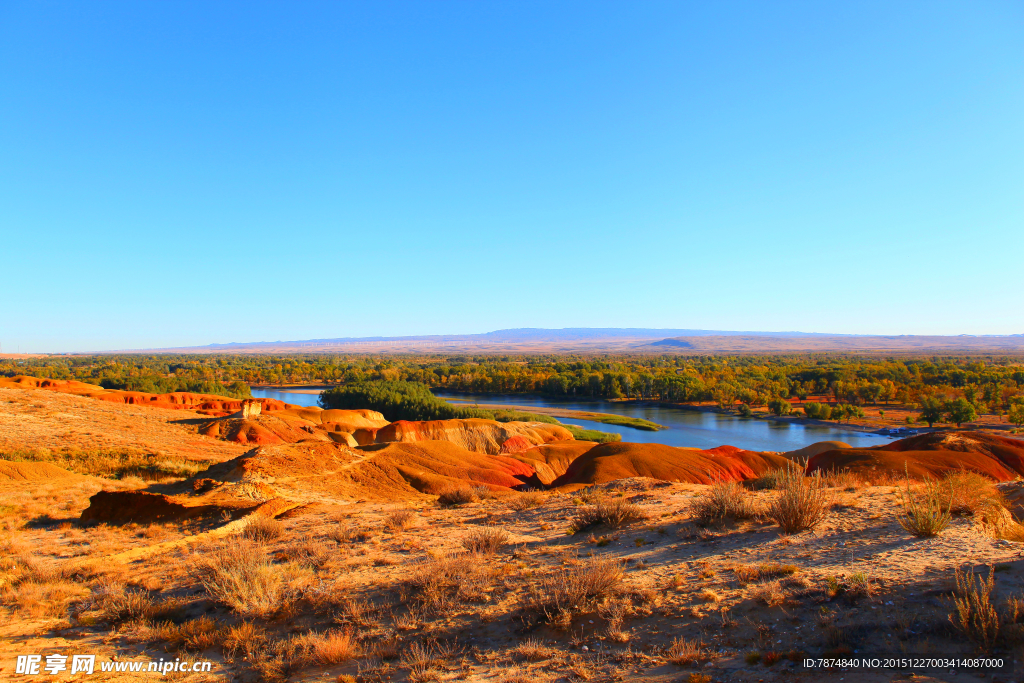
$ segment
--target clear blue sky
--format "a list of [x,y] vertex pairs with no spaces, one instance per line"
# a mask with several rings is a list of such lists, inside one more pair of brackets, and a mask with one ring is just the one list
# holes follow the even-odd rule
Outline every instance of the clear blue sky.
[[324,337],[480,332],[511,327],[654,327],[871,333],[1024,333],[1024,2],[520,2],[5,2],[0,3],[0,244],[3,251],[0,341],[6,351],[73,351]]

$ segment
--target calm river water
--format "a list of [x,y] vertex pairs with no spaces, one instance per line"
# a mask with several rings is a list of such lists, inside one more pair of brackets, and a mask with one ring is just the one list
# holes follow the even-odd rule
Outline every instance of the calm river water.
[[[669,428],[653,432],[571,418],[558,418],[561,422],[575,424],[588,429],[620,433],[623,441],[703,448],[711,448],[725,444],[751,450],[785,451],[794,450],[818,441],[831,440],[843,441],[855,447],[875,446],[890,442],[892,438],[835,428],[737,417],[654,405],[640,405],[598,401],[556,402],[533,396],[509,395],[451,395],[438,393],[439,397],[452,400],[456,405],[490,404],[513,405],[528,409],[532,407],[553,407],[616,414],[647,419]],[[316,406],[319,395],[252,389],[253,397],[272,398],[299,405]]]

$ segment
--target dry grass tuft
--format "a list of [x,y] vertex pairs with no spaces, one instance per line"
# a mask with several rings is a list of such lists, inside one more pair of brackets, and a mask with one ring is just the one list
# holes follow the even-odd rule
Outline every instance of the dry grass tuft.
[[398,533],[412,526],[415,520],[415,516],[413,512],[409,510],[397,510],[388,514],[384,519],[384,525],[391,533]]
[[209,595],[242,616],[269,617],[282,606],[286,590],[285,576],[282,567],[275,565],[268,559],[262,546],[255,543],[242,541],[226,546],[211,548],[196,556],[194,563],[199,579]]
[[574,534],[602,525],[612,528],[617,528],[647,519],[647,514],[638,506],[622,498],[602,498],[597,499],[594,505],[588,506],[578,511],[569,524],[569,531]]
[[779,580],[775,580],[756,586],[751,593],[751,597],[757,600],[763,601],[767,606],[776,606],[784,604],[786,600],[786,594]]
[[331,666],[353,659],[361,653],[358,643],[351,631],[343,631],[334,630],[321,633],[314,631],[298,636],[292,640],[297,653],[295,657],[299,663],[324,667]]
[[156,625],[155,630],[157,637],[175,647],[195,652],[200,652],[215,646],[224,644],[228,636],[228,631],[222,628],[210,616],[204,615],[196,619],[191,619],[178,624],[170,622],[163,622]]
[[711,652],[702,641],[696,640],[689,640],[678,636],[666,650],[665,656],[666,660],[674,664],[681,666],[690,665],[707,661],[711,658]]
[[478,558],[468,555],[448,555],[429,559],[416,567],[406,586],[410,592],[408,596],[415,607],[424,612],[434,614],[442,614],[451,613],[461,602],[477,602],[485,600],[494,578],[493,572],[479,562]]
[[514,654],[521,658],[534,662],[547,660],[552,658],[559,654],[557,649],[544,643],[540,639],[530,638],[517,645],[513,650]]
[[475,529],[462,539],[462,546],[469,552],[477,554],[494,554],[508,543],[510,536],[508,532],[503,529],[494,527],[483,527]]
[[903,528],[914,536],[923,538],[936,536],[947,528],[951,520],[950,504],[952,491],[943,491],[939,484],[931,480],[927,480],[917,490],[913,490],[908,482],[905,490],[900,490],[900,503],[903,511],[897,514],[897,520]]
[[955,570],[955,578],[956,588],[952,599],[956,611],[948,616],[954,626],[978,647],[979,651],[990,652],[998,640],[1001,621],[1000,616],[992,600],[995,586],[995,569],[990,565],[987,578],[983,579],[972,571],[959,568]]
[[506,505],[511,509],[517,511],[522,511],[538,507],[545,502],[545,497],[543,493],[536,491],[525,491],[506,500]]
[[447,490],[441,493],[438,498],[438,503],[442,508],[455,507],[476,502],[478,499],[473,490],[467,487],[455,488]]
[[727,481],[718,481],[712,484],[697,497],[691,505],[691,511],[695,519],[702,525],[720,524],[730,521],[749,519],[757,516],[757,510],[747,493],[746,489],[739,482]]
[[242,536],[247,539],[261,543],[265,543],[278,538],[283,534],[284,530],[283,524],[275,518],[257,514],[249,516],[249,520],[245,528],[242,532]]
[[976,473],[963,470],[948,473],[940,482],[938,488],[942,499],[948,501],[948,511],[954,515],[972,515],[984,518],[1005,508],[1005,501],[1003,496],[990,479]]
[[794,463],[784,469],[780,479],[779,492],[768,506],[765,516],[779,525],[783,533],[789,534],[811,529],[818,525],[827,514],[832,501],[832,494],[827,490],[826,483],[818,473],[811,476],[805,476],[801,468]]
[[616,560],[592,558],[573,566],[560,568],[531,587],[530,606],[542,615],[543,619],[549,623],[565,625],[565,617],[592,607],[599,602],[616,594],[620,589],[624,575],[622,567]]
[[789,576],[798,572],[799,568],[794,565],[784,565],[776,563],[763,563],[759,565],[742,565],[734,567],[733,571],[738,581],[742,584]]
[[267,640],[265,630],[253,623],[244,621],[237,625],[230,627],[226,630],[223,645],[226,654],[233,655],[240,654],[247,658],[251,658],[266,645]]
[[154,606],[154,602],[149,593],[140,589],[130,588],[119,582],[101,585],[99,591],[94,599],[94,605],[100,613],[100,618],[112,624],[138,621],[146,618]]
[[284,549],[282,554],[289,560],[301,565],[316,569],[323,567],[335,554],[331,547],[322,539],[309,535],[305,535],[294,544]]

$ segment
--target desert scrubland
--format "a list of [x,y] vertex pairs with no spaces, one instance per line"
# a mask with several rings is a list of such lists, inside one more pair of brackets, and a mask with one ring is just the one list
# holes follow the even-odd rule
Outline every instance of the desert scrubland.
[[[210,673],[170,673],[175,680],[771,681],[776,680],[1018,680],[1019,672],[880,669],[823,673],[803,667],[805,657],[875,654],[934,656],[989,654],[1019,660],[1024,651],[1023,441],[967,428],[931,432],[866,450],[828,441],[787,453],[582,441],[557,423],[479,419],[389,420],[377,410],[303,408],[275,401],[188,393],[155,394],[109,389],[77,381],[16,377],[0,380],[0,596],[0,670],[11,679],[17,655],[95,653],[99,662],[166,660],[211,661]],[[151,680],[154,674],[106,673],[104,680]]]

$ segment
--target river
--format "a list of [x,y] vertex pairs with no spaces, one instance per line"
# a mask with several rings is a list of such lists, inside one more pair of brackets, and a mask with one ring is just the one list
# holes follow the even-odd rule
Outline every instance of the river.
[[[496,404],[517,406],[527,410],[532,407],[550,407],[616,414],[650,420],[669,428],[654,432],[572,418],[557,418],[562,422],[602,431],[620,433],[623,441],[694,447],[705,449],[723,445],[730,445],[754,451],[790,451],[819,441],[832,440],[843,441],[855,447],[879,446],[892,440],[888,437],[825,426],[795,424],[790,422],[748,418],[648,404],[628,404],[616,402],[592,401],[565,402],[548,400],[538,396],[508,395],[454,395],[438,393],[439,398],[450,399],[455,405]],[[278,399],[296,405],[317,406],[318,394],[314,394],[252,389],[253,397]]]

